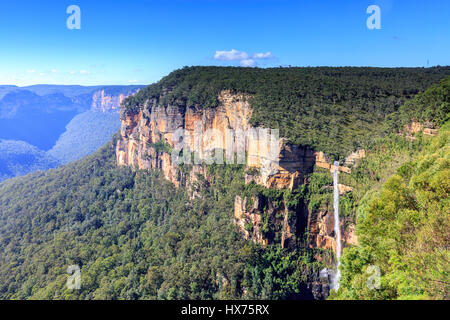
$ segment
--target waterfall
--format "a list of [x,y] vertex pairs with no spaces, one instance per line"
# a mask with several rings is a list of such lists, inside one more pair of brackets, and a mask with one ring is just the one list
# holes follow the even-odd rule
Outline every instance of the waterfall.
[[337,291],[339,288],[340,271],[339,270],[340,265],[341,249],[341,235],[340,231],[339,210],[339,200],[338,177],[338,172],[339,162],[335,160],[334,165],[333,175],[334,197],[334,227],[336,246],[336,270],[333,277],[332,282],[332,288]]

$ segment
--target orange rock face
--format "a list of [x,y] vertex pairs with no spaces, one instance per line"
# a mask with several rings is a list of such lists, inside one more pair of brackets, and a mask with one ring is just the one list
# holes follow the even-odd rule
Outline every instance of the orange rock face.
[[[151,99],[136,113],[121,113],[122,126],[119,139],[116,146],[117,165],[130,166],[136,169],[160,169],[166,178],[176,186],[186,185],[191,192],[191,199],[199,196],[194,187],[199,175],[208,180],[205,163],[206,155],[212,150],[224,151],[223,159],[227,154],[245,150],[243,161],[249,170],[245,177],[246,184],[252,181],[268,188],[287,189],[294,189],[304,182],[306,175],[313,172],[315,165],[332,171],[334,167],[322,152],[314,152],[308,148],[288,143],[285,139],[274,140],[272,131],[268,129],[254,132],[249,123],[252,112],[248,96],[224,91],[219,95],[219,105],[214,109],[204,109],[200,106],[190,107],[181,105],[161,104],[162,99]],[[247,209],[249,199],[238,197],[234,200],[235,222],[245,237],[263,245],[270,243],[273,239],[263,232],[263,214],[267,214],[270,220],[271,229],[283,246],[287,246],[294,235],[300,235],[308,226],[311,246],[334,250],[333,215],[324,210],[317,212],[309,212],[304,208],[297,208],[295,212],[291,212],[282,204],[275,208],[273,203],[265,203],[265,208],[260,208],[262,202],[253,198],[253,208]],[[178,147],[180,142],[184,142],[184,147],[201,159],[200,164],[195,164],[187,177],[183,177],[172,154]],[[236,136],[245,135],[243,144],[236,143],[230,144],[227,138],[232,129]],[[339,185],[340,194],[351,191],[351,187]],[[341,166],[337,169],[342,172],[351,172],[348,167]],[[350,243],[356,240],[349,234],[344,240]],[[290,222],[292,213],[296,216]],[[201,133],[199,140],[197,132]]]
[[[245,238],[251,240],[264,246],[274,242],[273,237],[276,232],[280,235],[279,240],[283,248],[289,245],[289,243],[293,237],[293,231],[289,219],[290,212],[284,203],[279,207],[275,208],[271,202],[265,204],[261,203],[267,200],[258,197],[252,198],[252,205],[248,207],[248,201],[247,197],[236,196],[235,201],[235,217],[234,221]],[[264,227],[263,215],[267,215],[267,218],[270,225],[266,227],[271,230],[266,230],[266,235],[263,231]],[[267,211],[263,212],[263,207],[266,207]],[[278,218],[279,215],[283,218]]]
[[169,154],[155,149],[155,144],[162,143],[176,149],[182,141],[185,147],[202,161],[206,161],[213,150],[222,154],[222,161],[231,153],[240,153],[243,157],[242,162],[248,166],[259,170],[258,176],[253,178],[255,182],[270,188],[293,188],[302,183],[305,174],[312,172],[315,160],[313,152],[307,148],[287,143],[285,139],[279,139],[270,129],[250,128],[249,121],[252,113],[252,109],[248,101],[249,97],[241,94],[232,94],[228,91],[223,91],[219,96],[219,106],[214,109],[204,109],[200,107],[189,107],[166,105],[162,105],[155,101],[148,101],[147,107],[142,109],[138,114],[126,114],[122,116],[121,138],[117,144],[116,153],[118,165],[129,165],[137,169],[144,169],[157,168],[162,170],[166,178],[178,186],[180,182],[176,172],[177,165]]
[[352,187],[341,184],[338,184],[338,188],[340,195],[343,195],[354,190],[353,189]]
[[[247,204],[247,198],[242,199],[239,195],[235,199],[235,222],[243,235],[245,239],[250,239],[259,244],[264,245],[268,245],[268,239],[264,237],[261,231],[261,224],[262,226],[261,216],[257,209],[258,204],[256,201],[250,213],[246,210]],[[251,230],[246,226],[251,225]]]
[[[248,127],[248,120],[251,114],[251,109],[244,95],[232,95],[228,92],[223,92],[219,98],[221,103],[216,110],[190,107],[184,107],[160,104],[156,101],[148,101],[148,108],[144,108],[137,114],[126,114],[122,116],[121,139],[117,142],[116,153],[118,165],[129,165],[136,169],[161,169],[167,179],[178,186],[180,181],[177,172],[177,166],[168,150],[157,150],[156,144],[164,144],[173,149],[182,141],[191,152],[197,153],[203,160],[207,151],[217,149],[226,150],[225,138],[227,133],[227,129],[244,130]],[[203,134],[198,142],[195,130]]]
[[[343,166],[334,166],[331,162],[326,156],[323,152],[314,152],[315,160],[315,165],[318,167],[323,168],[331,171],[332,173],[336,167],[338,171],[346,173],[351,173],[351,169],[349,167]],[[360,157],[365,157],[365,151],[362,156]],[[359,153],[358,156],[360,156]]]
[[345,244],[354,245],[354,246],[358,245],[358,240],[356,234],[356,227],[354,223],[349,223],[346,229],[343,233],[343,239]]
[[412,122],[412,123],[408,125],[407,124],[405,128],[408,133],[412,134],[417,133],[423,130],[423,127],[421,123],[417,122]]
[[362,159],[365,158],[366,154],[365,150],[363,149],[359,149],[351,154],[345,159],[344,163],[346,166],[350,166],[355,165],[357,161]]
[[[92,110],[95,110],[105,112],[119,109],[121,104],[123,101],[128,95],[128,94],[112,95],[108,95],[105,91],[106,90],[100,90],[96,92],[95,92],[93,96],[91,106]],[[130,92],[129,94],[133,94],[135,92]]]
[[[311,248],[320,248],[332,250],[336,253],[336,244],[334,228],[334,217],[333,213],[323,208],[321,210],[315,211],[310,211],[308,215],[309,245]],[[355,224],[347,219],[343,219],[340,224],[343,245],[357,245],[358,243],[355,231]]]
[[439,130],[437,129],[425,128],[423,131],[424,134],[426,135],[433,136],[437,136],[439,134]]
[[405,131],[408,137],[411,139],[413,135],[419,132],[421,132],[425,135],[434,136],[438,135],[439,131],[440,130],[436,128],[432,128],[432,124],[430,123],[425,123],[424,125],[418,122],[414,121],[413,122],[405,126]]
[[315,162],[316,166],[330,170],[331,168],[331,164],[329,160],[325,155],[323,152],[316,152],[314,153],[315,157]]

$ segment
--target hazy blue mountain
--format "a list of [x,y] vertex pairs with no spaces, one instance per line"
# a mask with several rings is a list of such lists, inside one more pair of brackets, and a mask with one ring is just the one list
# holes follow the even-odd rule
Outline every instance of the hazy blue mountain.
[[138,85],[131,85],[125,86],[121,85],[99,86],[90,86],[68,85],[51,85],[44,84],[40,85],[35,85],[24,87],[18,88],[22,90],[27,90],[35,93],[42,96],[57,93],[61,93],[67,97],[72,98],[83,95],[89,94],[92,96],[93,92],[100,90],[105,90],[109,94],[119,94],[138,90],[144,86]]
[[142,86],[93,86],[89,87],[79,86],[37,85],[22,87],[7,85],[0,85],[0,140],[8,142],[3,142],[4,153],[0,159],[0,177],[3,179],[37,170],[45,170],[56,166],[60,163],[65,163],[78,159],[91,153],[108,141],[114,133],[118,131],[120,124],[118,111],[120,101],[125,97],[138,91]]
[[113,135],[119,131],[120,125],[119,112],[107,112],[105,113],[97,111],[89,110],[74,117],[67,126],[65,131],[60,137],[53,148],[47,152],[48,154],[63,164],[77,160],[94,152],[109,141]]
[[59,93],[44,96],[40,96],[30,91],[23,90],[7,93],[0,102],[0,139],[17,140],[25,141],[43,150],[49,150],[64,131],[67,124],[74,116],[80,112],[79,108],[73,103],[71,99]]
[[91,93],[102,88],[104,86],[90,86],[68,85],[49,85],[43,84],[41,85],[35,85],[23,87],[19,88],[21,89],[30,91],[42,96],[56,93],[60,93],[70,98],[72,98],[80,95],[87,94]]
[[0,181],[17,176],[24,175],[31,172],[39,170],[47,170],[50,168],[54,168],[58,166],[58,161],[47,154],[43,151],[23,141],[7,140],[0,140]]
[[0,99],[2,99],[4,95],[6,95],[8,93],[19,89],[19,87],[12,85],[0,85]]

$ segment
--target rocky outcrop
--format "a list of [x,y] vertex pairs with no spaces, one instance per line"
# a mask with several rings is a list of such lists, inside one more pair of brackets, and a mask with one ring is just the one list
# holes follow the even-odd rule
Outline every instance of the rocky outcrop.
[[[280,243],[282,247],[286,247],[290,245],[296,237],[302,237],[306,230],[308,231],[308,243],[309,247],[326,249],[336,251],[336,246],[334,224],[334,217],[332,209],[326,207],[322,207],[317,210],[311,210],[307,208],[305,203],[299,203],[296,208],[288,208],[283,200],[276,205],[269,199],[264,198],[261,194],[250,199],[246,197],[236,196],[234,207],[235,217],[235,222],[245,239],[251,240],[262,245],[274,243]],[[343,245],[356,245],[357,241],[354,222],[348,218],[342,218],[340,225]]]
[[405,126],[404,130],[408,139],[414,139],[414,135],[417,133],[421,132],[425,135],[431,136],[435,136],[439,134],[439,129],[434,127],[432,123],[427,122],[423,124],[416,121],[413,121],[413,122]]
[[360,149],[352,153],[345,159],[344,164],[344,165],[348,167],[353,166],[360,160],[366,157],[366,153],[364,149]]
[[340,195],[344,195],[349,192],[353,191],[353,188],[349,186],[341,184],[338,184],[338,190]]
[[[312,248],[320,248],[332,250],[336,253],[336,244],[334,226],[334,215],[332,210],[323,207],[318,210],[309,210],[308,217],[308,224],[309,246]],[[357,238],[355,232],[355,225],[350,219],[341,219],[340,225],[342,240],[344,245],[357,245]]]
[[331,163],[329,159],[326,156],[324,152],[316,152],[314,153],[315,157],[315,165],[318,167],[323,168],[329,170],[331,169]]
[[303,223],[306,219],[303,202],[294,208],[289,208],[284,200],[275,205],[274,201],[267,198],[262,195],[258,195],[249,199],[246,197],[236,196],[235,201],[235,222],[245,239],[249,239],[262,245],[274,243],[280,243],[283,248],[295,245],[294,236],[302,236],[307,225]]
[[308,221],[309,241],[310,247],[314,247],[335,250],[336,246],[334,235],[334,220],[333,213],[325,210],[310,211],[308,217]]
[[247,197],[241,198],[240,196],[236,196],[235,201],[235,222],[243,235],[245,239],[250,239],[257,243],[263,245],[267,245],[269,241],[265,234],[263,234],[261,230],[263,227],[262,214],[259,207],[260,203],[258,198],[254,199],[252,208],[248,212],[247,207]]
[[[180,178],[177,174],[177,165],[170,151],[177,147],[183,141],[183,150],[176,150],[182,152],[187,151],[195,153],[200,159],[204,159],[204,152],[216,149],[224,150],[226,129],[242,130],[248,126],[247,121],[252,111],[244,95],[236,96],[224,91],[220,98],[221,104],[217,109],[203,109],[199,106],[193,107],[188,107],[184,105],[163,105],[158,102],[164,98],[150,100],[137,114],[129,114],[122,112],[121,117],[122,122],[121,137],[117,144],[116,153],[118,165],[129,165],[136,169],[161,169],[167,179],[178,187],[180,183]],[[199,142],[196,132],[205,133],[215,133],[204,139],[201,135]],[[156,146],[168,146],[162,149]]]
[[343,240],[344,244],[348,245],[352,245],[354,246],[358,245],[358,239],[356,233],[356,226],[352,221],[348,220],[344,220],[343,224],[344,224],[343,236]]
[[[246,174],[245,180],[247,184],[252,181],[267,188],[284,189],[292,190],[304,183],[305,176],[313,171],[315,160],[314,152],[311,149],[297,145],[286,143],[286,139],[281,139],[277,158],[274,165],[269,173],[257,171],[257,174]],[[263,167],[262,165],[253,163],[251,161],[247,164],[251,168],[256,168],[261,170]]]
[[350,173],[351,171],[352,170],[348,167],[344,166],[334,166],[331,162],[329,158],[322,152],[316,152],[314,153],[315,159],[315,165],[318,167],[326,169],[333,173],[336,167],[338,171],[346,173]]
[[103,89],[93,93],[92,98],[91,106],[91,110],[103,112],[119,111],[120,107],[124,99],[136,92],[137,91],[131,91],[114,95],[113,94],[109,94]]

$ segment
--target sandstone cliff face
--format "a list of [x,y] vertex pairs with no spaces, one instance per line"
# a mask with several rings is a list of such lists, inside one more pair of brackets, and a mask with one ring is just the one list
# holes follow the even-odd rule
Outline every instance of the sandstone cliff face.
[[344,162],[345,166],[352,166],[356,164],[357,164],[358,161],[366,157],[366,153],[364,149],[360,149],[352,153],[346,158]]
[[[309,242],[309,246],[312,248],[320,248],[332,250],[336,253],[336,244],[334,226],[334,216],[333,211],[323,207],[318,210],[309,210],[307,226],[308,226]],[[355,224],[348,219],[342,219],[340,222],[340,226],[342,238],[342,243],[344,246],[349,245],[357,245],[357,239],[355,231]]]
[[[311,149],[297,145],[286,143],[286,140],[281,139],[276,165],[272,170],[271,174],[264,174],[263,172],[259,175],[246,177],[246,182],[253,181],[268,188],[284,189],[288,189],[292,190],[304,183],[305,176],[313,171],[315,160],[314,152]],[[261,168],[261,165],[256,165],[250,162],[249,166]]]
[[95,111],[100,111],[104,113],[112,111],[119,111],[120,106],[124,99],[134,92],[130,92],[129,94],[124,94],[122,93],[118,95],[108,95],[105,90],[101,90],[94,93],[92,97],[91,109]]
[[[257,130],[251,128],[249,122],[252,112],[248,96],[227,91],[222,91],[219,96],[219,106],[214,109],[204,109],[200,106],[190,107],[180,103],[175,105],[162,103],[164,95],[157,99],[151,99],[136,113],[121,112],[121,136],[117,143],[116,154],[118,165],[131,166],[135,169],[160,169],[166,178],[176,186],[184,185],[188,187],[192,198],[196,197],[197,193],[193,186],[198,174],[208,180],[206,168],[202,163],[206,162],[212,150],[222,150],[224,159],[229,152],[245,151],[242,159],[236,156],[237,163],[245,163],[248,169],[244,179],[246,183],[254,182],[267,188],[284,189],[293,190],[305,182],[305,176],[313,172],[315,165],[333,171],[334,167],[322,152],[315,153],[308,148],[288,143],[285,139],[278,139],[272,131],[267,129]],[[275,242],[287,247],[295,236],[302,236],[307,226],[309,230],[311,247],[334,249],[333,214],[325,210],[318,212],[309,212],[305,203],[301,203],[298,208],[288,208],[284,202],[276,205],[269,200],[260,197],[249,199],[237,195],[235,199],[235,222],[245,237],[263,245]],[[181,154],[180,141],[184,150],[188,150],[189,158],[184,157],[185,163],[198,156],[201,162],[194,165],[186,178],[178,168],[178,157],[172,157],[172,153]],[[246,136],[243,140],[236,139],[231,145],[229,139],[230,129],[235,137]],[[343,230],[344,239],[354,240],[354,236]],[[339,185],[340,193],[351,191],[350,187]],[[348,161],[352,161],[365,155],[359,151]],[[350,172],[350,168],[342,166],[337,168],[342,172]]]
[[[226,129],[230,128],[242,130],[248,126],[247,121],[250,115],[251,110],[244,96],[236,97],[224,92],[221,96],[221,104],[216,110],[174,105],[162,105],[155,99],[148,101],[138,114],[122,114],[121,138],[118,142],[116,152],[118,165],[129,165],[136,169],[161,169],[168,180],[179,186],[181,177],[177,173],[177,164],[173,160],[169,150],[158,151],[157,144],[169,146],[172,150],[183,138],[186,147],[202,156],[203,149],[224,149],[224,139]],[[204,132],[214,130],[222,135],[220,140],[220,134],[209,139],[200,139],[201,150],[196,150],[194,131],[197,130]],[[180,128],[184,136],[180,137]]]
[[282,201],[281,204],[276,205],[270,200],[261,195],[249,199],[246,197],[236,196],[235,201],[235,222],[239,228],[245,239],[249,239],[262,245],[267,245],[271,243],[280,243],[283,248],[287,247],[291,245],[295,245],[294,236],[301,236],[306,226],[302,224],[306,219],[303,202],[296,208],[288,208],[285,201]]
[[[219,96],[219,106],[215,109],[204,109],[200,106],[194,107],[188,107],[184,105],[163,105],[158,102],[164,98],[150,100],[138,114],[122,114],[121,138],[118,142],[116,152],[118,165],[129,165],[137,169],[161,169],[168,180],[179,187],[181,178],[177,172],[177,165],[170,153],[159,150],[156,145],[166,145],[169,149],[179,151],[178,146],[182,141],[184,149],[198,156],[202,162],[210,158],[211,150],[222,150],[225,158],[228,152],[240,152],[245,159],[236,159],[242,163],[246,163],[247,167],[258,169],[258,174],[248,178],[268,188],[295,188],[302,180],[306,174],[312,172],[315,160],[313,152],[307,148],[289,144],[283,139],[278,139],[270,129],[255,129],[250,127],[249,122],[252,112],[247,96],[240,94],[233,94],[228,91],[223,91]],[[230,143],[230,134],[234,134],[234,143]],[[238,138],[245,135],[243,141]]]
[[269,243],[268,238],[264,236],[261,230],[263,226],[262,216],[262,212],[260,212],[258,199],[253,199],[254,203],[250,211],[247,210],[247,198],[241,198],[240,196],[236,196],[235,201],[235,206],[234,210],[235,214],[235,222],[238,226],[245,239],[252,239],[253,241],[262,245],[266,245]]

